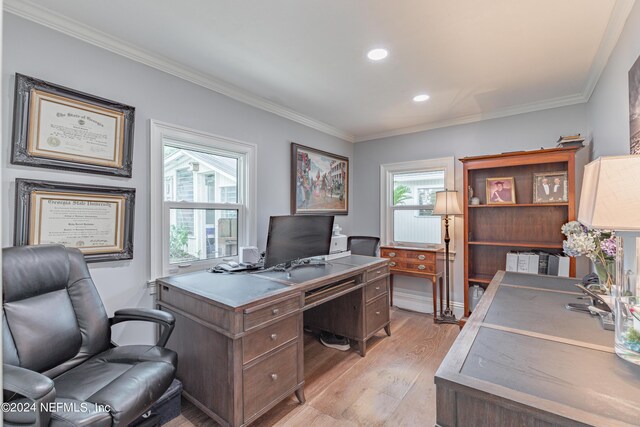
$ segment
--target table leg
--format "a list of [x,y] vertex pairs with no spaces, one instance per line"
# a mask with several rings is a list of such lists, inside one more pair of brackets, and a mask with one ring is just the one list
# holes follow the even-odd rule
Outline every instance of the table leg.
[[437,287],[437,282],[435,277],[434,277],[430,280],[432,281],[433,307],[433,314],[434,322],[436,322],[437,318],[437,294],[438,296]]
[[304,395],[304,390],[303,386],[301,387],[295,391],[295,394],[300,403],[303,404],[306,402],[305,393]]
[[439,278],[439,294],[440,312],[441,317],[443,313],[443,278],[441,275]]

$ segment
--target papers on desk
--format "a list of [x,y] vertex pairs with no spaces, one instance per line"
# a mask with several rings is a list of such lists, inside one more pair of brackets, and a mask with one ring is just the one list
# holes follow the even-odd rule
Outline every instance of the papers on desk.
[[506,254],[506,271],[509,271],[532,274],[539,274],[565,277],[569,277],[569,257],[563,254],[551,254],[541,251],[517,252],[513,251]]

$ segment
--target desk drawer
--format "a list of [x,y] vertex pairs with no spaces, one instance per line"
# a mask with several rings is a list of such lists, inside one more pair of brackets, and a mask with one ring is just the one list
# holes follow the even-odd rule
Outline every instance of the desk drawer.
[[206,299],[201,297],[199,298],[159,283],[158,286],[158,302],[166,303],[187,313],[194,315],[200,319],[226,330],[230,330],[231,326],[231,313],[224,309],[208,303]]
[[365,292],[366,302],[370,301],[382,294],[387,293],[388,289],[387,278],[385,277],[377,280],[366,285]]
[[288,390],[294,388],[298,382],[297,376],[298,350],[296,341],[281,350],[243,371],[243,385],[244,419],[247,420],[271,403],[277,398]]
[[367,271],[367,276],[366,280],[371,281],[376,279],[381,276],[383,276],[389,273],[389,269],[388,265],[382,265]]
[[387,296],[381,296],[381,297],[367,304],[366,309],[366,331],[367,335],[374,333],[385,325],[389,320],[389,306]]
[[281,345],[298,337],[298,328],[299,318],[297,314],[284,320],[274,323],[259,330],[251,333],[242,338],[243,342],[243,362],[244,364],[272,350]]
[[273,303],[269,303],[245,309],[244,314],[244,330],[246,331],[259,326],[272,320],[282,317],[287,314],[294,312],[300,308],[300,296],[295,296],[284,300]]

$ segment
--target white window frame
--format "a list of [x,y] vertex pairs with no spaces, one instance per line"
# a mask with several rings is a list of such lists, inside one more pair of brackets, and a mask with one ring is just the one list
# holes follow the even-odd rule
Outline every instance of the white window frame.
[[[238,209],[238,248],[242,246],[256,246],[257,236],[256,214],[257,198],[257,145],[150,119],[150,251],[151,255],[150,280],[172,274],[202,270],[224,261],[238,261],[238,256],[196,261],[183,264],[169,264],[169,214],[171,208],[195,208]],[[171,140],[169,145],[189,149],[200,150],[209,153],[227,156],[231,153],[238,159],[238,203],[164,202],[164,145],[166,140]]]
[[[397,242],[393,240],[393,210],[398,208],[393,206],[393,176],[400,173],[425,172],[440,170],[444,170],[444,178],[445,188],[451,190],[455,189],[455,161],[454,157],[444,157],[442,158],[384,164],[380,164],[380,230],[381,242],[385,245],[412,246],[413,247],[432,247],[435,245],[413,242]],[[449,230],[451,239],[450,248],[450,252],[455,252],[454,221],[451,220]],[[441,235],[443,240],[445,233],[443,220],[441,226]],[[415,206],[402,207],[404,209],[415,209]],[[444,245],[444,240],[439,244]]]

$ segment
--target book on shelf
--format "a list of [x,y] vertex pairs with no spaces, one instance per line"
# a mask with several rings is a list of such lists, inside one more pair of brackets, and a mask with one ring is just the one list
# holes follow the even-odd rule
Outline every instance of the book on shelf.
[[506,271],[517,272],[518,270],[518,253],[514,252],[511,251],[507,253],[506,258]]
[[548,263],[550,254],[542,251],[536,251],[539,257],[538,270],[538,274],[542,274],[546,275],[548,271]]
[[560,136],[557,142],[557,146],[563,148],[577,146],[582,147],[585,140],[586,139],[579,134],[573,135]]
[[542,251],[535,251],[521,252],[511,251],[506,254],[506,271],[510,271],[524,273],[532,274],[551,275],[565,277],[569,277],[569,257],[562,254],[552,254]]

